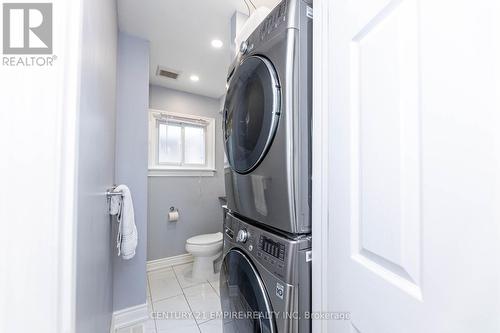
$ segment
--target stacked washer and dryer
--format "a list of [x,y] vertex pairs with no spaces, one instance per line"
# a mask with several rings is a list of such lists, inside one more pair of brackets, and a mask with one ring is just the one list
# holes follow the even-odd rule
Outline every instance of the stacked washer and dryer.
[[307,318],[311,308],[311,186],[312,36],[312,0],[283,0],[242,44],[237,58],[231,67],[227,80],[228,86],[223,114],[224,142],[230,168],[226,169],[225,180],[228,212],[225,217],[223,260],[220,277],[221,304],[224,315],[224,333],[267,332],[293,332],[306,333],[311,331],[311,321]]

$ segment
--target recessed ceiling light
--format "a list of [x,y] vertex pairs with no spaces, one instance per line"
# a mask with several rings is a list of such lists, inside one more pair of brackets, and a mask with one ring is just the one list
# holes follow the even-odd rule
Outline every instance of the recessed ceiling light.
[[211,41],[211,45],[215,48],[221,48],[223,46],[223,42],[222,41],[218,39],[215,39]]
[[191,75],[190,78],[191,81],[195,82],[199,81],[199,77],[196,75]]

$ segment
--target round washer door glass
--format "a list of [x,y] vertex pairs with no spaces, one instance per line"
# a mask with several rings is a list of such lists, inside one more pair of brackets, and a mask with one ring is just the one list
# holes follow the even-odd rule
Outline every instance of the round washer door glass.
[[233,170],[239,173],[245,174],[255,169],[264,157],[272,142],[278,122],[280,106],[280,90],[277,75],[270,61],[260,56],[251,56],[243,61],[238,67],[230,80],[224,108],[224,136],[228,161]]
[[[220,276],[220,292],[223,314],[230,314],[223,319],[224,333],[275,333],[274,320],[272,316],[272,310],[268,296],[262,281],[253,265],[246,256],[238,250],[230,250],[224,258],[222,265]],[[232,316],[230,315],[240,313],[246,314],[243,316]]]

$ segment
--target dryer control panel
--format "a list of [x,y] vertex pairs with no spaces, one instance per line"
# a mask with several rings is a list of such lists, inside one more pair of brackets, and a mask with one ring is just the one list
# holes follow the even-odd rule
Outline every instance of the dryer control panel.
[[261,24],[258,29],[260,38],[260,40],[263,40],[275,30],[284,22],[286,21],[287,17],[286,18],[287,1],[285,0],[280,3],[266,18]]

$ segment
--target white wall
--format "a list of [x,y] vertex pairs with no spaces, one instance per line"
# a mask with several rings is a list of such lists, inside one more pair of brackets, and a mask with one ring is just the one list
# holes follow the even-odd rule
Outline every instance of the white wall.
[[[180,113],[211,117],[216,119],[216,172],[214,177],[149,177],[148,200],[149,207],[148,238],[148,260],[160,259],[185,253],[185,242],[187,238],[198,234],[222,231],[222,212],[217,198],[224,195],[223,153],[220,108],[220,100],[168,89],[157,86],[150,86],[150,108]],[[167,222],[168,209],[172,206],[179,208],[180,218],[178,222]]]
[[[140,38],[120,33],[118,43],[117,107],[116,124],[116,175],[115,180],[116,184],[125,184],[130,188],[134,204],[135,221],[138,233],[138,244],[135,257],[127,261],[115,255],[113,262],[114,286],[113,307],[115,311],[129,307],[146,303],[146,271],[147,227],[147,190],[148,124],[149,72],[149,42]],[[116,223],[114,223],[114,235],[116,235]]]

